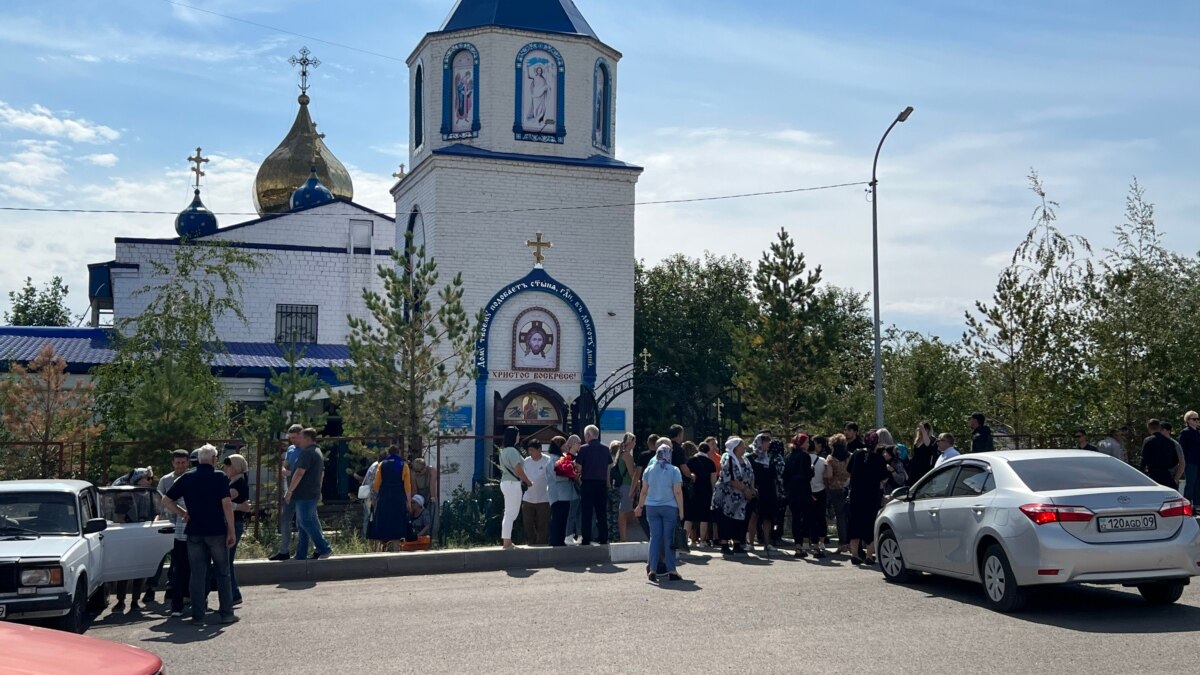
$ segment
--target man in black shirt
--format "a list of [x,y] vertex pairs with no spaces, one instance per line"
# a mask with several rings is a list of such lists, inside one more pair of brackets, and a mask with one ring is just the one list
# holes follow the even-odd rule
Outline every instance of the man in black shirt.
[[[170,511],[183,518],[186,523],[187,544],[190,569],[190,592],[192,604],[192,624],[198,626],[205,625],[205,608],[208,591],[207,574],[211,560],[217,586],[220,624],[231,624],[237,622],[239,618],[233,613],[229,549],[235,545],[236,539],[229,481],[224,474],[215,470],[216,449],[209,444],[197,450],[198,467],[176,479],[161,502]],[[182,499],[186,505],[186,510],[175,503]]]
[[844,424],[843,430],[843,434],[846,438],[846,450],[852,454],[857,450],[866,448],[865,444],[859,435],[859,425],[855,422],[849,421]]
[[970,417],[968,422],[972,432],[971,452],[973,453],[994,451],[994,443],[992,431],[986,424],[986,416],[981,412],[975,412]]
[[1141,470],[1158,483],[1172,489],[1178,489],[1178,478],[1181,471],[1178,467],[1180,454],[1174,441],[1161,433],[1161,422],[1156,419],[1151,419],[1146,426],[1151,435],[1144,439],[1142,447]]
[[1084,429],[1077,429],[1075,432],[1075,436],[1078,449],[1099,452],[1098,448],[1094,445],[1090,443],[1087,433]]

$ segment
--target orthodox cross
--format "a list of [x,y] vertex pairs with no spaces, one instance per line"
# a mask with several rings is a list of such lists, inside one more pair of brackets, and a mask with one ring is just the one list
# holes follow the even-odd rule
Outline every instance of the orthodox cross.
[[717,416],[719,421],[722,417],[723,410],[725,405],[719,397],[716,403]]
[[399,179],[406,177],[405,170],[405,164],[400,164],[398,172],[392,174],[392,177]]
[[317,58],[309,58],[310,52],[306,47],[302,47],[299,53],[299,57],[295,56],[290,57],[288,61],[290,65],[294,66],[299,65],[301,68],[300,74],[301,80],[300,88],[302,93],[306,93],[308,88],[308,71],[309,67],[315,68],[322,64]]
[[188,161],[196,165],[189,170],[196,174],[194,187],[199,190],[200,184],[200,178],[207,174],[202,169],[202,164],[209,162],[209,159],[201,156],[201,148],[197,146],[195,157],[188,157]]
[[649,367],[648,363],[651,355],[645,347],[637,356],[642,360],[643,371],[648,371]]
[[553,244],[548,241],[543,241],[543,234],[540,230],[536,232],[536,240],[527,240],[525,245],[534,249],[534,255],[536,263],[540,265],[545,258],[542,252],[542,248],[552,248]]
[[[327,136],[323,133],[316,133],[316,136],[321,139],[323,139]],[[313,129],[315,133],[317,130],[317,123],[313,121]]]

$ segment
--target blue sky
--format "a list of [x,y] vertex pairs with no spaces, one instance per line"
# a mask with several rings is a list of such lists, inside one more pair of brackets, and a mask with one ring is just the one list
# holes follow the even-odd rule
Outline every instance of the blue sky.
[[[1060,226],[1105,247],[1122,216],[1126,187],[1136,175],[1158,207],[1158,222],[1174,249],[1195,252],[1199,196],[1194,158],[1200,153],[1200,64],[1195,50],[1199,3],[972,2],[844,3],[578,0],[578,6],[603,40],[622,52],[618,97],[618,156],[648,168],[639,185],[639,200],[677,199],[867,180],[878,136],[906,104],[917,110],[889,139],[880,163],[883,320],[952,337],[961,333],[963,311],[990,294],[998,272],[1028,227],[1034,204],[1024,176],[1036,167],[1060,207]],[[331,3],[312,0],[190,0],[199,7],[393,57],[364,54],[182,8],[160,0],[7,0],[0,13],[0,206],[179,210],[190,201],[186,156],[199,144],[210,158],[205,201],[218,213],[252,211],[250,189],[259,161],[281,141],[295,114],[296,76],[285,60],[306,44],[323,63],[312,78],[312,111],[328,144],[353,173],[357,201],[390,213],[389,176],[406,157],[407,69],[403,62],[425,32],[437,29],[453,4],[448,0],[398,0]],[[870,207],[860,187],[776,197],[638,209],[637,255],[651,262],[670,254],[735,253],[754,260],[783,226],[831,282],[870,289]],[[58,273],[70,283],[72,311],[86,308],[86,263],[112,259],[115,236],[173,236],[171,216],[0,213],[9,259],[0,269],[0,307],[26,275],[39,283]],[[246,219],[226,214],[223,226]]]

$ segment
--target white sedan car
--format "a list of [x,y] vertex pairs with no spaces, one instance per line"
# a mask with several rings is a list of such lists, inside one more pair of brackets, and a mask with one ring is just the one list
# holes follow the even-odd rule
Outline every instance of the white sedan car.
[[989,605],[1002,612],[1020,609],[1033,587],[1055,584],[1084,583],[1135,586],[1149,603],[1168,604],[1178,600],[1191,577],[1200,573],[1200,532],[1190,503],[1175,490],[1159,485],[1122,461],[1088,450],[1025,450],[963,455],[940,465],[910,489],[900,488],[878,515],[875,526],[880,567],[888,580],[904,583],[920,571],[982,582]]

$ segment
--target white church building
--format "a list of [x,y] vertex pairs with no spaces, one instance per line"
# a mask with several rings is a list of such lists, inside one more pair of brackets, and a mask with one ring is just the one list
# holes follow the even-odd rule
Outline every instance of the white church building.
[[[175,238],[117,238],[114,260],[89,265],[93,326],[79,329],[0,328],[0,355],[19,361],[31,359],[41,345],[50,341],[80,374],[110,357],[106,314],[115,320],[137,315],[147,302],[136,290],[157,283],[150,261],[168,262],[183,239],[216,240],[262,253],[264,267],[243,277],[245,322],[224,316],[218,330],[229,351],[213,363],[232,400],[263,401],[270,368],[284,368],[283,344],[306,343],[305,364],[333,383],[333,367],[347,360],[348,316],[370,318],[361,296],[364,286],[383,291],[374,269],[411,236],[435,260],[444,279],[461,272],[468,315],[483,309],[482,336],[475,349],[476,376],[469,395],[443,417],[444,434],[462,438],[440,442],[444,490],[492,477],[492,438],[510,424],[541,438],[574,431],[582,417],[595,416],[594,391],[611,373],[634,362],[634,193],[642,168],[616,160],[616,86],[620,53],[602,42],[570,0],[459,0],[442,26],[425,36],[409,57],[409,171],[390,189],[397,209],[394,219],[354,203],[352,178],[318,135],[309,113],[307,49],[292,61],[301,66],[302,93],[295,122],[279,147],[264,160],[253,187],[259,218],[222,227],[202,203],[198,182],[205,159],[196,153],[197,198],[176,220]],[[612,398],[598,419],[606,440],[633,429],[633,393],[625,392]]]

